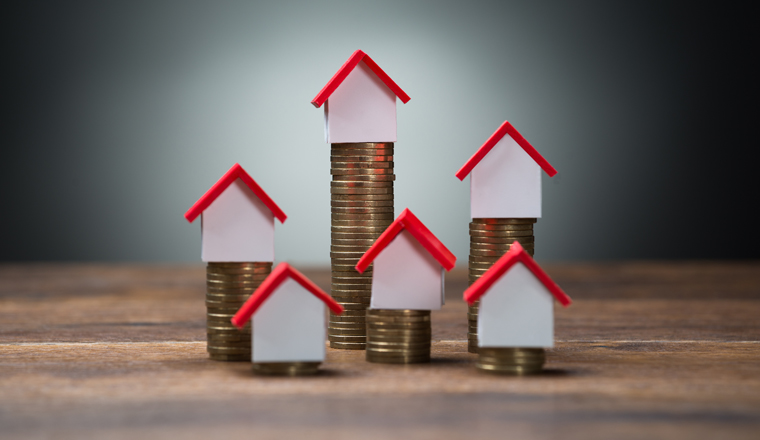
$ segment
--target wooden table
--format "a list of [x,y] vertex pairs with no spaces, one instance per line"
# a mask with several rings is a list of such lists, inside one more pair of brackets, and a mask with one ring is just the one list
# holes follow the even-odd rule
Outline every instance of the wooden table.
[[[0,438],[133,438],[166,437],[185,439],[299,437],[304,438],[551,438],[574,439],[705,438],[760,439],[760,263],[696,263],[650,262],[642,263],[546,265],[546,270],[576,302],[568,309],[556,307],[556,347],[548,351],[546,374],[530,377],[502,377],[479,372],[474,367],[475,356],[466,352],[466,307],[460,296],[466,286],[465,272],[450,273],[447,278],[447,304],[442,311],[433,313],[433,363],[407,366],[366,364],[360,351],[329,350],[322,374],[310,378],[265,378],[252,376],[250,364],[208,361],[205,349],[204,270],[203,266],[47,264],[0,265]],[[328,271],[303,271],[325,289],[329,287]]]

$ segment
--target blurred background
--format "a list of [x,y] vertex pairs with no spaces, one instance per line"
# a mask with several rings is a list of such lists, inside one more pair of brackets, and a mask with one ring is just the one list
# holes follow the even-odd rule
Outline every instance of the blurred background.
[[536,258],[543,261],[759,258],[756,209],[758,185],[753,161],[757,155],[757,26],[755,13],[738,5],[691,2],[366,1],[131,1],[4,2],[3,121],[1,175],[0,260],[200,262],[200,224],[187,224],[182,215],[234,162],[239,162],[290,217],[276,228],[276,258],[307,266],[329,265],[329,146],[324,143],[322,110],[310,106],[310,101],[356,48],[364,50],[412,97],[408,105],[398,103],[398,141],[396,145],[396,215],[407,206],[459,257],[458,267],[467,267],[470,181],[460,182],[453,175],[504,120],[509,120],[560,172],[556,177],[543,179],[543,217],[536,225]]

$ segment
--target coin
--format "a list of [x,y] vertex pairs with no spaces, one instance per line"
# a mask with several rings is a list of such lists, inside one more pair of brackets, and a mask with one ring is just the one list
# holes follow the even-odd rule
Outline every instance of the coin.
[[393,168],[393,161],[369,161],[371,162],[343,160],[342,158],[347,156],[335,156],[331,158],[331,168],[336,169],[384,169]]
[[394,150],[391,148],[364,148],[362,149],[352,149],[348,150],[340,149],[331,149],[331,159],[334,158],[354,156],[359,156],[394,157]]
[[255,374],[264,375],[295,376],[312,375],[318,373],[321,362],[254,362],[252,365],[252,370]]
[[346,343],[340,342],[330,341],[330,348],[344,349],[359,350],[364,350],[366,346],[366,343]]
[[331,162],[335,161],[342,162],[360,162],[364,163],[369,162],[390,162],[392,163],[394,159],[393,155],[355,155],[349,156],[340,154],[342,155],[337,155],[331,156]]
[[531,224],[536,223],[537,219],[535,218],[473,218],[471,223],[478,224]]
[[353,330],[333,328],[328,326],[328,335],[334,335],[338,336],[342,335],[349,336],[364,336],[367,332],[363,329],[351,329]]
[[389,181],[391,182],[396,180],[395,174],[372,175],[367,174],[363,175],[333,175],[333,181]]
[[331,202],[331,208],[379,208],[383,207],[388,208],[393,208],[394,204],[393,200],[378,200],[374,201],[366,200],[336,200],[332,199]]
[[209,359],[220,361],[238,362],[242,361],[249,362],[251,361],[251,354],[237,355],[229,355],[209,353]]

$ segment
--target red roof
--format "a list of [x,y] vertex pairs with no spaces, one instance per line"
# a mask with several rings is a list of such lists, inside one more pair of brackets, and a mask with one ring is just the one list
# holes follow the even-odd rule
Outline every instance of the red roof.
[[360,50],[356,50],[341,68],[336,73],[311,102],[317,108],[321,107],[330,96],[342,83],[358,64],[362,61],[373,71],[384,84],[390,88],[403,103],[406,103],[411,99],[367,54]]
[[506,120],[496,131],[478,150],[464,165],[455,175],[461,182],[506,134],[509,134],[540,167],[551,177],[557,174],[556,170],[539,152]]
[[498,280],[515,264],[519,262],[523,263],[537,278],[554,296],[562,305],[566,307],[570,305],[572,301],[562,290],[540,267],[516,240],[511,246],[510,250],[504,255],[484,274],[464,292],[464,299],[471,305],[487,292],[494,283]]
[[266,300],[286,279],[290,278],[296,281],[303,287],[325,303],[331,310],[334,314],[341,314],[344,310],[342,306],[336,302],[326,293],[310,280],[287,263],[283,262],[278,265],[231,319],[232,324],[241,329],[250,319],[255,312]]
[[221,178],[185,213],[185,217],[189,222],[193,222],[212,202],[238,178],[242,180],[253,192],[271,211],[276,218],[282,223],[286,220],[287,216],[250,176],[240,165],[236,163],[229,169],[225,175]]
[[431,232],[409,209],[405,209],[398,217],[381,235],[369,249],[361,258],[355,268],[362,273],[374,260],[385,247],[389,245],[398,234],[404,229],[410,232],[417,241],[448,271],[454,267],[456,258]]

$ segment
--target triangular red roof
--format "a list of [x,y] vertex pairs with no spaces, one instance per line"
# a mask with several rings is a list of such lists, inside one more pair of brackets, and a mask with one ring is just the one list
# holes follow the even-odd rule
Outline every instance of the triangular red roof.
[[286,220],[287,216],[277,205],[261,188],[240,165],[236,163],[229,169],[225,175],[221,178],[185,213],[185,217],[189,222],[193,222],[212,202],[238,178],[242,180],[253,192],[271,211],[276,218],[282,223]]
[[317,108],[321,107],[330,96],[341,84],[353,69],[362,61],[371,69],[386,86],[390,88],[403,103],[406,103],[411,99],[367,54],[360,50],[356,50],[341,68],[336,73],[311,102]]
[[553,295],[562,305],[566,307],[570,305],[572,301],[552,279],[546,274],[529,254],[524,249],[516,240],[511,246],[509,251],[504,255],[484,274],[464,292],[464,299],[471,305],[487,292],[494,283],[498,280],[516,263],[522,262],[536,277]]
[[232,324],[241,329],[256,311],[266,300],[286,279],[290,278],[294,280],[307,290],[325,303],[334,314],[341,314],[344,310],[342,306],[336,302],[326,293],[310,280],[287,263],[283,262],[278,265],[231,319]]
[[557,174],[556,169],[542,156],[538,152],[508,121],[505,121],[496,131],[478,150],[464,165],[455,175],[461,182],[506,134],[509,134],[540,167],[551,177]]
[[398,217],[381,235],[369,249],[361,258],[355,268],[362,273],[374,260],[380,253],[401,231],[405,229],[410,232],[415,239],[448,271],[454,267],[456,258],[431,232],[409,209],[405,209]]

